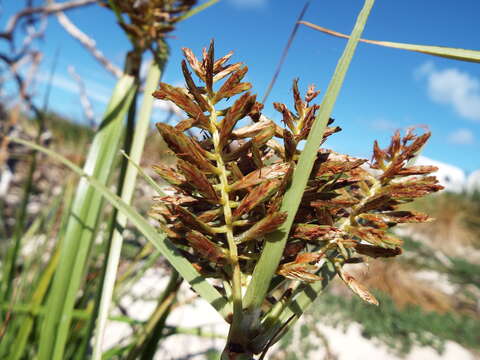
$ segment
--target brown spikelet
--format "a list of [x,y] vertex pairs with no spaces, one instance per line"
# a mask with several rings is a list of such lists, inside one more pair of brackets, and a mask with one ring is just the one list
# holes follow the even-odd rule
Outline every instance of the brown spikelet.
[[298,78],[294,79],[292,89],[295,109],[299,118],[303,118],[305,114],[304,113],[306,104],[303,102],[299,91],[298,84]]
[[316,267],[312,265],[306,264],[301,264],[293,262],[292,263],[288,263],[281,265],[277,272],[278,274],[283,276],[289,279],[302,281],[308,283],[317,281],[321,281],[323,278],[315,274]]
[[225,263],[226,258],[225,253],[221,247],[214,243],[201,233],[194,230],[187,233],[186,239],[195,251],[199,253],[203,258],[217,264],[221,264]]
[[215,97],[215,103],[223,98],[227,98],[231,97],[248,90],[251,88],[251,84],[247,83],[241,83],[241,81],[245,75],[248,71],[248,66],[243,66],[234,72],[225,82],[221,87],[217,93]]
[[232,137],[235,139],[242,139],[255,136],[259,133],[265,129],[273,126],[275,124],[270,120],[263,120],[253,124],[245,126],[236,130],[232,131]]
[[294,261],[286,263],[281,265],[277,271],[277,273],[281,275],[291,279],[303,281],[308,283],[322,280],[323,278],[314,273],[318,270],[318,267],[313,264],[317,263],[325,254],[320,252],[318,253],[298,253]]
[[401,248],[397,247],[393,248],[387,248],[365,244],[357,243],[354,247],[356,251],[360,254],[369,256],[375,258],[383,257],[384,258],[397,256],[401,254],[402,252]]
[[443,189],[444,187],[438,184],[438,180],[433,175],[428,177],[418,178],[413,178],[403,182],[399,183],[392,184],[384,188],[383,192],[395,199],[410,199],[424,196],[429,194]]
[[204,81],[205,81],[205,73],[203,67],[194,54],[191,49],[186,48],[182,48],[182,50],[186,59],[198,77]]
[[236,237],[235,242],[238,244],[254,240],[260,241],[265,235],[275,230],[286,220],[287,214],[277,212],[269,214],[259,221],[249,229]]
[[198,144],[196,140],[188,137],[180,131],[169,125],[161,123],[157,123],[156,125],[164,140],[177,155],[179,157],[186,161],[191,162],[204,171],[211,172],[215,172],[216,168],[207,158],[205,152]]
[[255,103],[256,97],[255,95],[251,95],[247,92],[238,99],[234,104],[228,111],[221,124],[220,133],[220,149],[227,143],[230,138],[232,130],[238,121],[246,116],[250,111],[252,107]]
[[373,150],[372,167],[372,168],[377,169],[383,169],[384,167],[384,163],[387,156],[386,152],[380,149],[380,148],[376,139],[374,142]]
[[233,191],[242,189],[254,186],[266,180],[270,179],[270,180],[285,176],[290,166],[290,163],[276,163],[258,170],[253,171],[238,181],[231,185],[230,189]]
[[[316,112],[319,107],[317,105],[313,105],[315,106],[310,107],[305,115],[303,120],[302,127],[299,133],[296,137],[297,142],[298,141],[303,140],[307,138],[313,124],[315,117]],[[325,133],[324,136],[326,135]]]
[[280,185],[280,181],[276,180],[266,180],[261,184],[255,187],[240,203],[233,213],[233,217],[237,218],[250,211],[260,204],[266,201],[276,192]]
[[274,103],[274,108],[278,111],[283,114],[283,118],[282,120],[284,124],[288,126],[288,127],[291,131],[295,131],[296,129],[294,122],[294,118],[293,115],[284,104],[278,103]]
[[182,63],[182,69],[184,77],[186,82],[187,88],[203,112],[208,111],[209,107],[208,103],[201,93],[200,89],[196,86],[191,76],[189,71],[185,60],[183,60]]
[[165,100],[169,100],[173,102],[179,107],[187,113],[190,117],[196,121],[200,127],[207,129],[209,125],[209,120],[203,112],[202,108],[196,103],[183,91],[179,88],[174,87],[164,83],[160,83],[160,89],[154,92],[153,96],[159,99]]
[[217,74],[225,69],[223,66],[232,56],[234,52],[232,51],[231,51],[225,55],[214,62],[213,69],[214,74]]
[[184,175],[187,181],[199,191],[205,198],[214,203],[218,203],[219,199],[217,194],[213,187],[204,173],[199,170],[196,166],[190,163],[180,159],[178,159],[177,165],[179,169]]
[[418,175],[422,175],[429,174],[438,170],[438,168],[434,166],[410,166],[412,167],[404,168],[400,169],[397,173],[397,175],[405,176]]
[[212,39],[210,43],[210,45],[207,54],[204,54],[204,60],[203,64],[205,72],[205,81],[206,87],[208,92],[212,92],[213,85],[214,67],[214,40]]
[[310,241],[318,241],[323,239],[326,235],[334,233],[337,229],[333,227],[328,225],[303,224],[297,224],[293,229],[292,233],[292,237],[295,238]]
[[180,174],[176,171],[174,169],[162,164],[156,164],[158,165],[153,165],[153,168],[158,175],[159,175],[165,180],[169,183],[173,185],[179,185],[186,182],[186,180],[184,176]]
[[315,99],[319,94],[320,92],[320,90],[315,90],[315,85],[311,84],[308,88],[307,92],[305,96],[305,101],[308,103]]
[[363,300],[371,304],[376,305],[378,306],[379,304],[378,300],[362,285],[352,276],[342,271],[340,274],[341,279],[342,279],[349,288]]
[[208,225],[184,207],[176,205],[171,205],[172,213],[177,215],[180,220],[191,229],[194,229],[206,234],[214,235],[215,233],[212,227]]

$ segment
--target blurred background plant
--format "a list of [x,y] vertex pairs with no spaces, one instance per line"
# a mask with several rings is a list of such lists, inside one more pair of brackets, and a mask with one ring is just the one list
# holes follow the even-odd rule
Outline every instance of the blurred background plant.
[[[2,38],[10,44],[10,51],[2,56],[5,71],[15,79],[20,94],[16,107],[10,107],[10,119],[2,119],[2,133],[29,138],[48,146],[52,135],[61,140],[52,147],[81,165],[85,158],[85,171],[103,184],[112,183],[111,174],[114,168],[118,194],[128,203],[132,197],[137,169],[117,156],[120,146],[135,162],[139,162],[148,130],[152,105],[150,94],[156,87],[168,57],[165,35],[174,29],[174,24],[215,3],[210,1],[195,9],[196,1],[168,1],[146,2],[110,1],[101,4],[111,9],[130,40],[133,49],[126,54],[124,70],[117,69],[95,46],[95,42],[75,26],[62,11],[93,4],[97,1],[80,1],[57,3],[47,1],[41,5],[27,0],[23,9],[9,18]],[[2,168],[26,178],[19,200],[13,199],[14,204],[20,202],[15,215],[11,205],[2,203],[3,214],[2,233],[6,241],[2,241],[1,332],[0,357],[16,359],[37,357],[43,359],[84,358],[91,351],[90,340],[95,329],[96,336],[93,357],[101,359],[104,328],[114,290],[117,268],[123,240],[122,229],[126,224],[126,218],[113,211],[103,211],[102,196],[84,180],[78,184],[60,168],[52,169],[45,175],[45,163],[39,163],[37,152],[20,149],[2,136]],[[32,81],[41,55],[34,49],[35,39],[41,37],[50,14],[56,14],[66,31],[83,45],[118,80],[102,122],[97,129],[74,124],[48,111],[48,91],[42,109],[35,105],[28,80]],[[174,272],[171,281],[157,301],[164,314],[153,313],[151,319],[144,324],[146,330],[134,333],[120,352],[130,352],[130,358],[152,357],[162,334],[162,325],[181,281]],[[142,260],[153,263],[159,255],[135,235],[130,237],[134,245],[127,247],[128,266],[116,288],[117,294],[122,284],[140,276],[147,269]],[[154,55],[145,82],[140,77],[142,57],[147,50]],[[31,79],[24,80],[17,70],[19,62],[32,61]],[[140,90],[146,93],[137,115],[137,100]],[[11,195],[15,188],[6,184],[5,194]],[[29,207],[36,203],[37,211],[29,214]],[[21,162],[22,151],[30,160]],[[87,113],[89,102],[82,102]],[[17,162],[26,169],[16,169]],[[65,179],[64,185],[54,179]],[[21,34],[22,29],[26,29],[24,39]],[[33,199],[37,192],[42,197]],[[31,123],[31,110],[35,123]],[[52,66],[51,77],[56,69]]]

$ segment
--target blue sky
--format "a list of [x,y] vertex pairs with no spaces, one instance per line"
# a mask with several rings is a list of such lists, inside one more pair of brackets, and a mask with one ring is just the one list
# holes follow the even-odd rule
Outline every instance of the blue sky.
[[[394,130],[416,125],[428,125],[433,135],[423,154],[431,158],[456,165],[469,172],[480,168],[480,65],[460,62],[360,43],[333,113],[336,123],[343,128],[342,132],[331,137],[327,145],[337,151],[369,158],[373,141],[377,139],[385,146]],[[294,23],[305,2],[298,0],[221,0],[218,4],[180,24],[170,40],[171,57],[162,81],[178,84],[182,83],[180,67],[181,47],[190,47],[198,54],[211,38],[215,38],[217,56],[234,49],[234,61],[244,61],[250,68],[246,79],[254,84],[253,90],[262,96],[268,85]],[[371,39],[475,49],[480,49],[478,19],[480,4],[478,0],[451,1],[441,0],[403,1],[384,0],[376,2],[363,35]],[[97,117],[100,117],[115,81],[76,41],[69,37],[52,16],[44,41],[40,46],[44,56],[37,87],[38,94],[42,95],[55,52],[59,51],[60,56],[53,84],[50,107],[79,121],[84,121],[75,84],[67,71],[68,66],[72,65],[84,80]],[[277,82],[265,107],[265,114],[277,120],[279,116],[272,108],[271,101],[282,102],[291,105],[291,81],[298,76],[303,90],[313,82],[320,90],[326,90],[331,75],[346,43],[344,39],[330,37],[303,26],[299,30]],[[129,44],[110,12],[96,6],[67,13],[76,25],[96,40],[98,48],[120,67]],[[341,32],[349,33],[363,4],[361,0],[313,0],[304,20]],[[0,27],[4,28],[6,20],[21,2],[8,0],[3,2],[3,12],[0,18]],[[162,114],[156,113],[154,121],[162,120]]]

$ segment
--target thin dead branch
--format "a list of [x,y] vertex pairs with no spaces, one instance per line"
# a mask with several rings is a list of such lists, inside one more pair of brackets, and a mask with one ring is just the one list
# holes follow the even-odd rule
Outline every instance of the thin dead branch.
[[91,53],[93,57],[103,65],[105,69],[115,76],[116,78],[120,78],[124,72],[105,57],[103,53],[96,47],[96,42],[91,38],[79,29],[76,25],[72,23],[70,19],[66,16],[64,12],[57,12],[56,15],[59,22],[62,26],[71,36],[77,40]]
[[84,82],[81,78],[76,72],[74,66],[68,66],[68,70],[70,74],[78,86],[79,90],[80,101],[86,118],[91,126],[94,127],[95,125],[95,115],[91,104],[88,98]]
[[45,6],[37,7],[28,7],[23,9],[10,17],[8,21],[4,31],[0,33],[0,38],[4,38],[8,40],[12,40],[14,32],[17,25],[22,18],[37,14],[43,14],[48,15],[59,12],[65,11],[84,6],[92,4],[97,2],[97,0],[72,0],[72,1],[60,3],[52,3]]

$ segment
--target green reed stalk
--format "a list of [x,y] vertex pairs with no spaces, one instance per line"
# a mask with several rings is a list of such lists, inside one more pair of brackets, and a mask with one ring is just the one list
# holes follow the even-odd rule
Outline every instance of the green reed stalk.
[[[72,312],[77,293],[85,267],[86,260],[92,241],[95,227],[97,223],[101,206],[102,196],[91,187],[83,178],[79,184],[73,204],[71,214],[61,248],[61,256],[47,304],[48,311],[43,323],[40,341],[39,360],[62,359],[65,345],[68,335]],[[102,184],[106,183],[111,172],[124,126],[124,118],[136,91],[135,79],[131,76],[125,75],[118,81],[103,120],[93,142],[84,168],[85,172],[95,177]]]
[[[104,334],[114,287],[123,243],[122,232],[118,229],[123,229],[127,222],[127,217],[120,212],[117,216],[109,249],[104,281],[102,290],[94,343],[93,359],[97,360],[101,359],[102,347]],[[162,55],[163,63],[152,62],[145,85],[144,97],[139,116],[135,129],[130,155],[130,159],[134,162],[140,162],[146,138],[148,132],[153,104],[153,98],[150,94],[155,90],[159,82],[169,52],[165,50],[165,54]],[[128,205],[131,201],[135,187],[138,169],[129,161],[123,183],[121,198]]]

